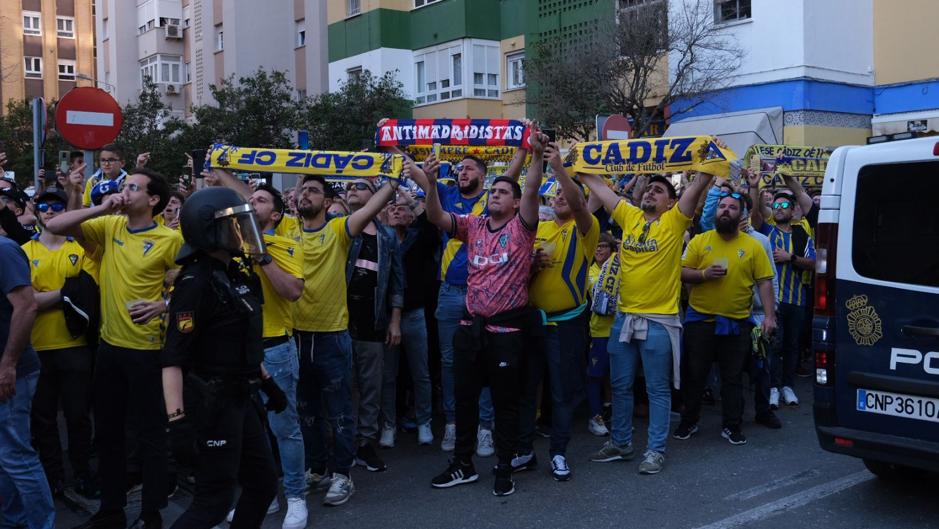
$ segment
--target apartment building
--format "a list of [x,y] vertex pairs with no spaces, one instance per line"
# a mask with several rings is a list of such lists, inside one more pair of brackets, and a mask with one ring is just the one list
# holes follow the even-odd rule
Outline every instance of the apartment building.
[[213,103],[210,86],[230,76],[249,76],[259,69],[283,71],[295,86],[298,96],[322,93],[327,85],[326,40],[326,7],[322,0],[279,0],[272,2],[256,0],[95,0],[97,11],[99,81],[113,86],[116,98],[122,104],[136,100],[146,77],[156,84],[163,100],[177,117],[188,117],[192,106]]
[[600,20],[614,18],[617,3],[612,0],[327,0],[329,59],[329,90],[338,90],[343,82],[366,69],[377,75],[394,72],[408,97],[415,101],[413,113],[415,118],[460,118],[464,117],[519,118],[526,116],[528,87],[524,77],[525,45],[547,37],[573,38],[596,27]]
[[707,95],[704,103],[691,108],[688,101],[673,105],[668,135],[706,133],[737,135],[740,143],[779,143],[824,146],[865,143],[869,136],[902,132],[939,133],[939,60],[933,52],[939,40],[933,25],[939,18],[939,3],[931,0],[911,0],[900,3],[888,0],[714,0],[714,24],[737,39],[748,54],[726,88]]
[[79,77],[93,78],[95,74],[94,49],[95,44],[92,0],[3,0],[0,4],[0,99],[3,113],[9,101],[43,97],[48,101],[59,99],[73,87],[93,84]]

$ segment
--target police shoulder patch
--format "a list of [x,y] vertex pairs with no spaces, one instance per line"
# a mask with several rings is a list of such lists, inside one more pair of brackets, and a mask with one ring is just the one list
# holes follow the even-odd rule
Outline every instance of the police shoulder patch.
[[178,312],[176,315],[176,326],[178,331],[185,334],[193,331],[195,326],[193,312]]

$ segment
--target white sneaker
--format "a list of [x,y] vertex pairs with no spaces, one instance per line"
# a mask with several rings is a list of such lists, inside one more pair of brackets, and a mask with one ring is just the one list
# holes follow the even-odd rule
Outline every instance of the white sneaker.
[[[268,508],[266,512],[268,515],[273,514],[279,511],[279,502],[276,496],[272,501]],[[235,509],[231,509],[226,517],[226,522],[231,523],[234,517]]]
[[491,430],[479,428],[477,438],[477,447],[476,454],[480,457],[488,457],[493,455],[494,453],[493,439]]
[[430,422],[418,426],[418,439],[419,445],[431,445],[433,442],[433,435]]
[[604,422],[602,417],[598,415],[592,418],[588,422],[588,431],[592,434],[596,436],[605,436],[609,435],[609,431]]
[[382,429],[381,436],[379,442],[379,446],[383,448],[392,448],[395,446],[395,442],[396,432],[394,427],[383,427]]
[[779,398],[780,396],[778,388],[772,387],[774,388],[770,388],[769,403],[771,410],[778,410],[779,406]]
[[783,386],[782,393],[784,401],[787,406],[799,406],[799,401],[791,387]]
[[282,529],[305,529],[308,519],[308,509],[304,498],[287,498],[287,512],[282,525]]
[[455,424],[445,424],[445,430],[441,444],[441,450],[447,452],[452,452],[455,448],[456,433]]
[[355,490],[353,482],[350,477],[337,473],[333,473],[330,487],[322,502],[326,505],[335,506],[342,505],[350,499]]

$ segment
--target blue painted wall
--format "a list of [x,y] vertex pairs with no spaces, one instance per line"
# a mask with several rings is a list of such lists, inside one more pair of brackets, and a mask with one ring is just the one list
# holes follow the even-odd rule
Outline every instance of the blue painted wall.
[[784,111],[810,110],[870,115],[918,111],[939,108],[939,79],[894,85],[870,87],[806,79],[790,79],[771,83],[733,87],[712,93],[706,97],[704,102],[689,109],[696,100],[678,100],[671,109],[674,122],[689,118],[768,107],[782,107]]

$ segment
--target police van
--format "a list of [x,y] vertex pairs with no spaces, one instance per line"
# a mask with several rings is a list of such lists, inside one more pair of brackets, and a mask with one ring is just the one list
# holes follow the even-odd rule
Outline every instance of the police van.
[[939,137],[882,143],[877,145],[840,147],[832,153],[825,173],[816,239],[817,255],[813,342],[816,364],[814,413],[817,435],[823,449],[862,458],[868,469],[880,477],[891,479],[913,475],[917,469],[939,472]]

